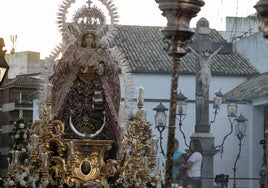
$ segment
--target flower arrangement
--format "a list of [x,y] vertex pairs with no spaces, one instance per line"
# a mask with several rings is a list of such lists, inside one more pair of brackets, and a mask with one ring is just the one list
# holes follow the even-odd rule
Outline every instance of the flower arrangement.
[[10,153],[8,159],[9,163],[14,162],[14,153],[17,151],[19,153],[18,160],[17,162],[21,164],[26,164],[28,163],[29,155],[29,149],[28,145],[29,141],[29,130],[27,121],[23,118],[20,118],[19,120],[15,122],[14,127],[10,135],[12,140]]

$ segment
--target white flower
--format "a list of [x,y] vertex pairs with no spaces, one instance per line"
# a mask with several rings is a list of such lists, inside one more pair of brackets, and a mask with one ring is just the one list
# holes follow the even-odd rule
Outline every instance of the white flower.
[[21,175],[22,180],[24,177],[27,177],[27,173],[25,172],[24,171]]
[[173,183],[172,182],[171,187],[176,188],[180,188],[180,187],[177,183]]
[[141,183],[140,181],[136,182],[135,183],[135,187],[140,187]]
[[160,180],[160,176],[159,175],[155,175],[155,179],[156,181]]
[[27,134],[24,134],[23,137],[23,139],[27,139]]
[[32,188],[36,188],[36,185],[34,180],[31,184],[31,186]]
[[16,183],[12,180],[10,180],[9,183],[10,186],[12,186]]
[[162,186],[159,182],[156,186],[156,188],[162,188]]
[[47,180],[43,180],[42,183],[42,184],[45,188],[49,183],[49,181]]
[[26,186],[27,184],[28,183],[24,180],[21,180],[20,183],[21,186]]
[[25,126],[23,123],[20,123],[19,126],[19,128],[23,129]]
[[26,148],[22,148],[21,151],[21,152],[25,153],[26,152]]
[[151,184],[154,188],[156,185],[156,183],[155,182],[151,182]]
[[20,137],[17,133],[15,136],[15,139],[18,139]]

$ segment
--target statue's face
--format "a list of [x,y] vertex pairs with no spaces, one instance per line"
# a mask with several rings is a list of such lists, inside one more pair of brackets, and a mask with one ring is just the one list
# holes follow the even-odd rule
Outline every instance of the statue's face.
[[89,34],[86,35],[85,40],[86,47],[91,47],[93,42],[94,42],[94,36],[93,35],[89,33]]

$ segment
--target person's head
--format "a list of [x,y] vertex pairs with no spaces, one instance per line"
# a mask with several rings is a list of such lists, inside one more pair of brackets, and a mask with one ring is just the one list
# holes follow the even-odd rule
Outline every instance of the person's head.
[[179,146],[179,142],[178,139],[175,138],[174,141],[174,151],[178,150]]
[[179,158],[179,162],[182,164],[186,164],[189,158],[189,155],[186,153],[182,153]]
[[190,145],[190,150],[193,152],[197,151],[201,153],[203,152],[202,146],[200,140],[193,138],[192,140],[191,138]]
[[82,36],[81,43],[81,47],[86,48],[90,47],[91,48],[97,48],[97,37],[95,33],[93,32],[89,32],[91,31],[84,33]]

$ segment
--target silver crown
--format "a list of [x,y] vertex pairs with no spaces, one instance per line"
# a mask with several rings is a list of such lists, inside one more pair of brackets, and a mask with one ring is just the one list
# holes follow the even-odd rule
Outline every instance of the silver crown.
[[105,35],[109,29],[115,25],[117,21],[118,15],[116,11],[115,5],[113,4],[112,0],[99,0],[106,8],[110,17],[110,22],[108,27],[106,18],[105,14],[101,9],[94,5],[92,7],[92,2],[89,0],[86,5],[84,5],[81,7],[77,9],[73,16],[72,21],[71,23],[67,23],[66,20],[68,10],[71,6],[72,3],[75,3],[75,0],[65,0],[61,6],[60,7],[58,15],[58,22],[57,20],[60,30],[62,31],[62,35],[67,36],[70,38],[76,38],[81,33],[84,31],[93,30],[95,31],[101,36]]

